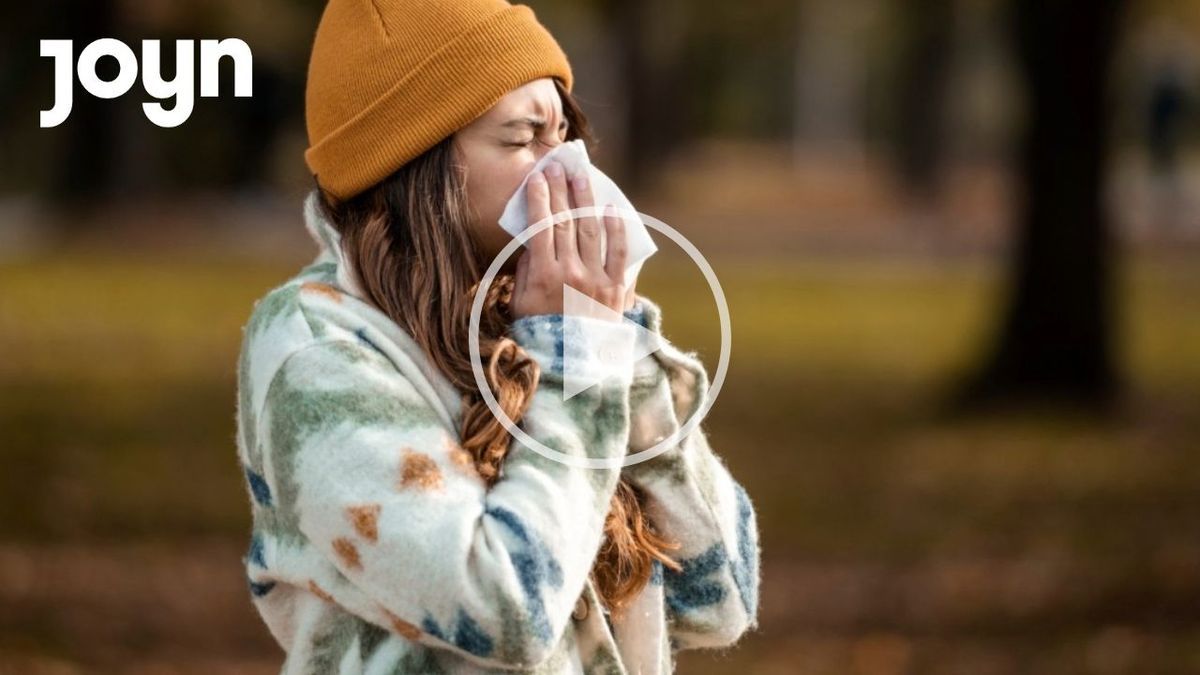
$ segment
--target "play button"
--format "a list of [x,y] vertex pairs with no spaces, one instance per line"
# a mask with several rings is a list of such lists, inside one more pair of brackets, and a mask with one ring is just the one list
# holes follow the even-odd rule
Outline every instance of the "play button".
[[[704,400],[674,432],[651,447],[619,457],[590,457],[550,447],[534,438],[512,420],[498,402],[489,384],[480,351],[480,326],[487,292],[505,262],[535,234],[553,225],[554,219],[548,218],[521,231],[495,257],[478,285],[471,309],[468,334],[471,365],[479,393],[491,412],[511,436],[525,447],[549,459],[580,468],[607,469],[636,464],[653,458],[675,445],[697,428],[715,401],[728,371],[731,345],[731,332],[729,310],[724,294],[711,266],[697,248],[674,228],[649,215],[635,212],[631,217],[637,217],[648,227],[667,236],[689,255],[703,274],[716,301],[721,334],[721,345],[716,369]],[[564,379],[563,398],[568,399],[610,377],[632,377],[634,363],[657,351],[662,351],[667,359],[684,357],[684,353],[665,339],[575,289],[564,287],[562,351]],[[587,215],[581,207],[569,211],[570,218]],[[605,364],[620,364],[613,368]]]
[[[633,364],[661,348],[659,336],[616,311],[564,283],[563,288],[564,325],[563,374],[563,399],[567,400],[614,375],[628,374]],[[608,326],[620,325],[632,327],[634,335],[632,343],[627,338],[627,331],[607,330]]]

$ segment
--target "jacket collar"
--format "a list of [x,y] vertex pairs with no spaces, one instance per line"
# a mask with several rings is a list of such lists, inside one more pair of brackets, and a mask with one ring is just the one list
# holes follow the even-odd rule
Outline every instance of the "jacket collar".
[[305,198],[304,209],[305,228],[317,246],[319,251],[315,262],[334,262],[336,266],[336,274],[338,285],[342,290],[364,301],[366,297],[357,282],[350,263],[341,245],[341,236],[335,227],[323,216],[319,206],[318,190],[314,187]]
[[306,195],[304,203],[304,217],[305,227],[309,234],[317,245],[319,250],[319,257],[329,255],[336,259],[340,250],[340,234],[336,229],[321,213],[319,206],[319,197],[317,189],[313,189]]

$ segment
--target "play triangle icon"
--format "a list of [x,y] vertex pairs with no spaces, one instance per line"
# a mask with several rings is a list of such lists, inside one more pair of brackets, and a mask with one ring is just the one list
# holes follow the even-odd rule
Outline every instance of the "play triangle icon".
[[[563,366],[564,379],[563,398],[567,400],[608,378],[621,374],[623,368],[628,375],[636,362],[660,349],[660,338],[656,333],[645,328],[616,311],[564,283],[563,287],[564,325]],[[621,331],[607,330],[608,325],[624,324],[633,328],[635,337],[631,346]],[[601,324],[577,320],[582,317],[601,320],[608,323]]]

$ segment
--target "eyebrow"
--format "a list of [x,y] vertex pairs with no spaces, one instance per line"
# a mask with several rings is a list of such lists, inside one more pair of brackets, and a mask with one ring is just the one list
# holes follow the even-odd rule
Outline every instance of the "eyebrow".
[[[527,116],[510,120],[502,124],[503,127],[510,127],[527,126],[539,131],[546,127],[547,121],[543,118],[531,116]],[[568,121],[564,115],[560,122],[560,126],[568,126]]]

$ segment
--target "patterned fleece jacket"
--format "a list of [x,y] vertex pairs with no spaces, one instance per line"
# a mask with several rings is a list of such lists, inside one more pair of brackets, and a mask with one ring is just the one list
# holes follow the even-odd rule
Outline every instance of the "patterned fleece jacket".
[[[577,457],[616,461],[607,468],[582,468],[549,459],[514,440],[498,480],[489,490],[460,444],[460,395],[406,332],[366,300],[353,280],[334,227],[320,216],[311,192],[304,205],[305,226],[320,250],[313,262],[258,300],[244,329],[238,369],[237,448],[252,511],[252,532],[244,561],[252,603],[286,654],[282,669],[285,674],[480,673],[664,674],[674,671],[677,650],[729,646],[757,625],[760,549],[755,511],[746,492],[710,447],[701,426],[650,460],[622,467],[619,459],[668,437],[706,401],[709,378],[699,360],[662,339],[660,350],[634,363],[601,362],[587,346],[599,338],[632,346],[636,331],[630,325],[587,317],[529,316],[513,322],[510,335],[540,364],[542,376],[520,428],[544,446]],[[624,613],[604,610],[589,573],[602,543],[604,519],[621,475],[646,493],[646,512],[659,532],[683,545],[672,553],[682,570],[655,564],[653,577]],[[586,369],[612,369],[604,381],[564,401],[563,358],[574,358]],[[628,315],[661,338],[660,308],[641,296]]]

